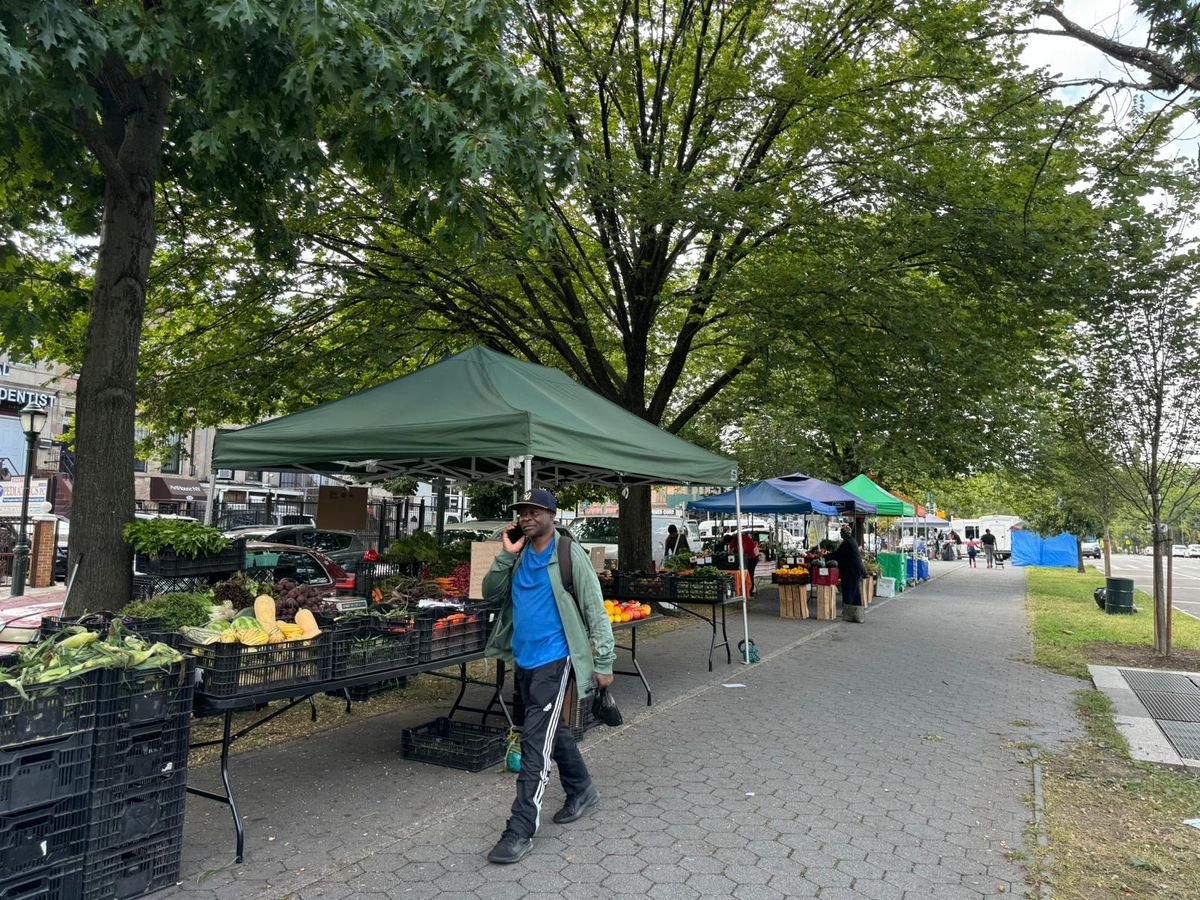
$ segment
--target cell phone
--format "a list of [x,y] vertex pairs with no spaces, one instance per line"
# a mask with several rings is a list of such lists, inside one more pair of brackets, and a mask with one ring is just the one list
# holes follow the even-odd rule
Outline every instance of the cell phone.
[[513,524],[506,529],[506,536],[510,542],[515,543],[523,538],[523,533],[519,526]]

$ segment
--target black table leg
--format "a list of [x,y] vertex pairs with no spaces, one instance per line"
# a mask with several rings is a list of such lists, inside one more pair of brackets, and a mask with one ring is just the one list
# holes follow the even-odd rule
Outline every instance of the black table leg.
[[229,753],[233,738],[231,734],[233,710],[225,710],[224,717],[221,756],[220,764],[222,780],[225,791],[224,795],[188,786],[187,792],[229,805],[234,821],[236,835],[236,863],[243,863],[245,832],[243,822],[237,808],[233,793],[229,768]]
[[[727,655],[727,664],[731,664],[731,650],[726,628],[726,609],[724,604],[721,604],[721,623],[723,640]],[[715,635],[715,624],[714,626],[714,637]]]

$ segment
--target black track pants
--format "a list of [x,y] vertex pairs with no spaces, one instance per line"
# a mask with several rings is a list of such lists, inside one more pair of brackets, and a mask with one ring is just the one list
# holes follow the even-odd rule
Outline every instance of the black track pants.
[[516,666],[514,674],[517,690],[524,707],[524,721],[521,731],[522,766],[517,778],[517,791],[507,829],[523,838],[533,837],[540,824],[543,798],[549,780],[551,761],[558,765],[560,780],[568,797],[587,791],[591,781],[586,765],[568,728],[560,727],[564,702],[571,682],[571,670],[569,657],[528,670]]

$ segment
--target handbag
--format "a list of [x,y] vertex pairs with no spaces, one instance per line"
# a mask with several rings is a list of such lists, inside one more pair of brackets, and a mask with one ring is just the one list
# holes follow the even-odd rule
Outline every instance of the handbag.
[[595,720],[609,727],[617,727],[623,724],[623,718],[614,698],[607,687],[600,687],[595,692],[592,703],[592,715]]

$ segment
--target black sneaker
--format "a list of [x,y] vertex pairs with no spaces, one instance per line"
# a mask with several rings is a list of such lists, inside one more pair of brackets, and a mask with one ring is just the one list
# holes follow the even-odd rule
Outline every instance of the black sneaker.
[[576,821],[594,809],[599,805],[600,798],[594,786],[590,786],[586,791],[574,797],[567,798],[563,806],[553,817],[553,822],[560,824],[566,824]]
[[532,840],[528,838],[521,838],[506,830],[501,838],[489,853],[487,858],[489,862],[500,864],[513,864],[525,857],[532,850]]

